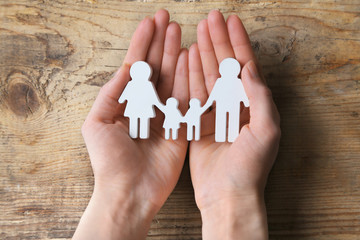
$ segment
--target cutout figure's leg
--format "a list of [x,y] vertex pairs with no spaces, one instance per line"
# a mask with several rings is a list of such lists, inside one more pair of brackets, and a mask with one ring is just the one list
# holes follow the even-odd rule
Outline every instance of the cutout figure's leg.
[[178,138],[178,129],[176,128],[172,128],[172,139],[175,140]]
[[199,123],[196,127],[196,124],[194,127],[195,135],[195,139],[196,141],[200,140],[200,125]]
[[150,123],[150,119],[148,118],[142,118],[144,119],[140,119],[140,137],[141,139],[145,139],[149,138],[149,134],[150,130],[149,127]]
[[187,140],[190,141],[193,139],[193,125],[189,124],[187,124]]
[[129,118],[129,134],[131,138],[137,138],[138,136],[138,123],[139,119],[137,118]]
[[239,134],[240,116],[240,105],[238,108],[234,108],[233,111],[234,112],[229,113],[229,117],[228,122],[229,120],[228,135],[228,141],[233,143]]
[[169,140],[170,136],[170,129],[169,128],[165,128],[165,139],[168,140]]
[[217,106],[216,116],[215,137],[215,141],[218,142],[225,142],[226,140],[226,119],[227,121],[226,117],[227,115],[225,111],[219,111]]

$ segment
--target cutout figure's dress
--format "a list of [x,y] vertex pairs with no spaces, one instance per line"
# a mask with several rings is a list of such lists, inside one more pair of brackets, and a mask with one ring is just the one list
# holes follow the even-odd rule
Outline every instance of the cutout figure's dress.
[[[139,118],[146,119],[155,117],[155,111],[153,106],[158,102],[157,95],[152,83],[149,81],[136,81],[133,80],[129,82],[124,90],[123,95],[126,96],[127,101],[127,105],[124,114],[124,116],[132,118]],[[137,89],[143,89],[141,92],[147,94],[127,94],[127,92],[138,92]],[[144,89],[147,89],[145,92]]]

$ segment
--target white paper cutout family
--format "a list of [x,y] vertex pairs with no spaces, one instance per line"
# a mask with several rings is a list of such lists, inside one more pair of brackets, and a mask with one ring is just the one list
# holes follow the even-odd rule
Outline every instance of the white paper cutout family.
[[228,130],[227,139],[230,142],[234,142],[239,133],[240,113],[240,103],[243,102],[245,107],[249,107],[249,101],[242,84],[241,79],[238,78],[241,68],[239,63],[236,59],[230,58],[226,58],[219,64],[219,70],[221,77],[217,80],[207,101],[202,108],[199,99],[194,98],[190,100],[189,105],[190,107],[184,117],[178,109],[178,100],[172,97],[166,100],[166,106],[161,103],[154,87],[150,80],[152,73],[151,67],[146,62],[142,61],[135,62],[130,69],[131,82],[129,81],[119,99],[119,103],[123,103],[127,100],[124,116],[129,118],[129,134],[131,138],[138,138],[145,139],[149,138],[150,128],[150,119],[155,117],[154,105],[165,114],[163,126],[165,130],[165,138],[169,140],[171,131],[172,139],[176,140],[178,136],[178,130],[180,127],[180,123],[187,123],[187,140],[200,140],[201,115],[216,101],[215,142],[226,142],[226,130]]

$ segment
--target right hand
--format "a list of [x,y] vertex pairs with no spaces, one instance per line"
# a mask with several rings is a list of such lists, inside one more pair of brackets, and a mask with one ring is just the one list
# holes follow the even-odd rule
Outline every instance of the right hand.
[[[215,143],[214,109],[203,116],[201,141],[193,141],[190,145],[190,167],[197,205],[201,211],[205,228],[210,227],[212,219],[218,219],[225,214],[225,219],[230,219],[233,213],[239,213],[236,208],[247,203],[258,203],[258,213],[263,216],[261,225],[265,228],[264,223],[264,215],[266,220],[264,209],[263,194],[269,172],[276,157],[280,138],[279,115],[271,96],[271,93],[264,80],[258,72],[255,64],[256,60],[247,34],[239,18],[235,15],[229,16],[226,23],[220,11],[211,11],[207,19],[200,22],[197,29],[198,43],[191,46],[189,53],[190,98],[199,98],[203,105],[210,94],[216,80],[219,76],[218,70],[219,64],[222,60],[229,57],[236,58],[243,67],[241,78],[250,102],[250,108],[243,108],[241,114],[241,131],[234,143]],[[212,229],[217,229],[215,222]],[[262,234],[266,237],[266,230]]]

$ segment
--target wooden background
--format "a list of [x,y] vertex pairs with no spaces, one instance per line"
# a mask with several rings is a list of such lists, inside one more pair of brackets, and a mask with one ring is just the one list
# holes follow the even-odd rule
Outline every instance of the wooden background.
[[[80,131],[81,126],[100,88],[120,65],[128,47],[130,38],[138,23],[145,16],[152,15],[160,8],[168,8],[172,19],[179,22],[183,31],[183,46],[187,47],[196,40],[196,25],[212,8],[220,9],[225,15],[236,13],[241,17],[250,35],[253,47],[262,65],[282,118],[282,137],[279,155],[269,179],[266,194],[271,239],[360,239],[360,22],[360,4],[359,0],[327,1],[306,0],[288,1],[204,1],[200,0],[178,1],[142,1],[64,0],[14,1],[0,0],[0,239],[70,239],[87,204],[93,188],[93,178],[88,156]],[[195,203],[188,168],[185,166],[178,186],[153,221],[148,239],[201,239],[201,219]]]

